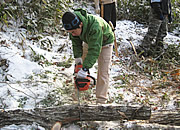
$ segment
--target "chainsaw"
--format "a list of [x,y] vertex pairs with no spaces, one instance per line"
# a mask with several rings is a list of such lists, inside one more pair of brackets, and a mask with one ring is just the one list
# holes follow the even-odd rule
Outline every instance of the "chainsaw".
[[[94,77],[89,75],[91,74],[88,72],[88,74],[86,78],[76,78],[76,76],[74,77],[74,81],[75,85],[74,85],[76,89],[78,89],[80,91],[84,91],[89,89],[90,88],[91,88],[96,85],[96,81]],[[83,67],[81,63],[77,64],[79,65],[75,65],[74,74],[76,75],[81,68]]]

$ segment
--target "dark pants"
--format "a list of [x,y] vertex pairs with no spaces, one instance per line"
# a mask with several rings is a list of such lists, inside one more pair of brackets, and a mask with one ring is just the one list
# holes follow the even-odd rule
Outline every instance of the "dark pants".
[[143,45],[145,49],[149,49],[148,48],[153,45],[155,46],[158,46],[163,47],[163,41],[164,37],[166,37],[168,29],[167,28],[168,19],[167,16],[164,15],[164,20],[160,20],[156,18],[156,14],[153,13],[153,10],[150,15],[150,17],[148,31],[145,36],[142,42],[142,47]]
[[[114,3],[106,4],[104,4],[104,8],[103,15],[104,15],[103,18],[107,21],[105,22],[109,23],[109,21],[111,21],[115,29],[116,25],[116,8],[115,1]],[[101,9],[101,5],[100,4],[100,9]],[[101,12],[100,10],[100,15],[101,13]]]

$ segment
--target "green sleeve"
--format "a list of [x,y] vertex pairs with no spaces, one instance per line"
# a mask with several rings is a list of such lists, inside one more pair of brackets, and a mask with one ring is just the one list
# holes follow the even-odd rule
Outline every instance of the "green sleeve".
[[74,58],[78,58],[82,56],[83,52],[82,42],[79,38],[79,37],[72,36],[72,34],[68,34],[70,35],[70,40],[71,38],[73,50]]
[[98,58],[101,51],[103,39],[103,33],[101,28],[99,26],[97,29],[97,26],[94,26],[94,30],[92,27],[88,35],[88,52],[86,58],[85,58],[83,63],[83,67],[88,68],[86,69],[92,68],[92,67],[96,62]]

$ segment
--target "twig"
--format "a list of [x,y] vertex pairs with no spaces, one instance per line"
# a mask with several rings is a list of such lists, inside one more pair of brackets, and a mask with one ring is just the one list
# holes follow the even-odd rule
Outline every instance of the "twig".
[[132,41],[129,40],[130,43],[136,56],[137,56],[137,54],[134,44],[133,45]]
[[158,57],[154,58],[156,60],[160,58],[165,52],[163,51]]
[[11,84],[24,83],[35,83],[39,82],[44,83],[50,83],[54,84],[54,82],[47,81],[41,80],[43,81],[33,81],[35,82],[31,81],[27,81],[19,82],[21,81],[15,82],[10,82],[4,81],[0,82],[0,83]]
[[34,99],[36,99],[30,95],[29,95],[22,91],[13,87],[9,84],[7,83],[9,87],[11,87],[13,89],[18,90],[16,91],[21,92],[26,95]]

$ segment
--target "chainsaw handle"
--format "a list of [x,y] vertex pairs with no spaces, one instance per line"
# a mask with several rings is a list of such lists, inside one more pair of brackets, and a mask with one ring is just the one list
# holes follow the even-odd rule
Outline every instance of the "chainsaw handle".
[[86,76],[89,77],[92,79],[93,79],[94,84],[92,85],[96,85],[96,81],[94,77],[89,75]]

